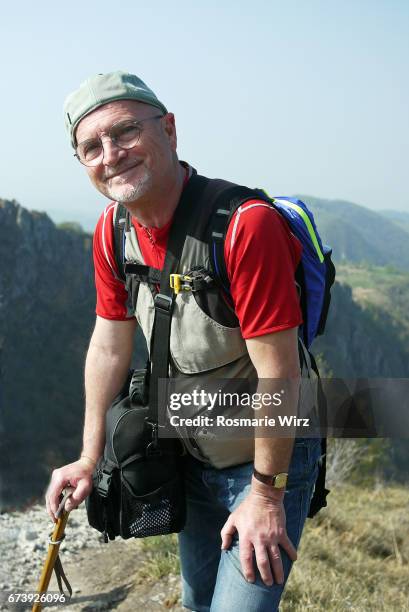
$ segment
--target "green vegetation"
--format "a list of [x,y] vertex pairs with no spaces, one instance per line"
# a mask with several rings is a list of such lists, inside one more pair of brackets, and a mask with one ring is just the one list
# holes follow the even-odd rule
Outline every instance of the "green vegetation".
[[390,318],[402,341],[406,343],[409,339],[409,273],[399,270],[391,265],[385,266],[375,266],[365,262],[360,264],[337,264],[337,281],[347,284],[352,288],[352,296],[355,302],[367,309],[376,320],[383,320],[386,314]]
[[382,266],[376,266],[366,261],[359,263],[346,263],[337,265],[337,279],[341,282],[346,282],[352,287],[378,288],[382,291],[391,286],[401,283],[409,283],[409,274],[396,268],[392,265]]
[[57,228],[65,231],[69,231],[77,234],[81,234],[85,233],[80,223],[76,222],[62,222],[56,225]]
[[[367,375],[354,365],[349,372],[343,373],[341,369],[345,363],[353,364],[355,351],[349,343],[347,352],[340,354],[339,348],[333,350],[340,339],[360,336],[355,348],[362,356],[367,354],[368,375],[374,377],[409,377],[409,274],[392,266],[376,266],[364,261],[358,264],[350,263],[337,264],[337,279],[344,289],[351,288],[352,303],[341,295],[337,296],[333,308],[332,317],[326,335],[317,342],[319,349],[317,361],[323,376],[344,376],[353,378]],[[354,483],[373,485],[380,478],[387,478],[397,482],[407,482],[409,471],[409,439],[372,439],[370,440],[357,440],[356,444],[364,450],[351,477]]]
[[140,543],[145,561],[137,573],[138,581],[142,581],[151,580],[156,581],[170,574],[178,574],[180,569],[179,563],[177,537],[175,534],[168,536],[160,536],[143,539]]

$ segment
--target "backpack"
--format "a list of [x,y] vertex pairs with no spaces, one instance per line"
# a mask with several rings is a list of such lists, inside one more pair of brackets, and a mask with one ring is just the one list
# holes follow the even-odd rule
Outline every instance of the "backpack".
[[[326,407],[325,398],[319,378],[319,371],[314,358],[309,349],[315,337],[324,333],[331,297],[330,291],[335,279],[335,267],[331,259],[332,250],[329,246],[323,245],[315,224],[313,214],[301,200],[285,197],[272,198],[260,189],[251,189],[222,181],[214,181],[214,195],[212,199],[208,226],[207,239],[209,245],[211,273],[214,279],[226,296],[230,296],[229,282],[224,257],[224,244],[229,224],[237,209],[247,201],[256,199],[264,202],[273,207],[285,219],[291,231],[300,241],[303,247],[302,257],[296,271],[295,280],[299,290],[303,322],[298,331],[301,346],[303,351],[307,353],[311,366],[318,378],[318,398],[320,417],[325,422]],[[120,278],[125,281],[125,226],[129,221],[129,214],[123,204],[118,204],[114,221],[114,233],[115,259]],[[321,451],[322,457],[317,481],[308,516],[312,517],[323,507],[327,506],[326,497],[329,492],[325,487],[326,459],[326,438],[321,439]],[[300,358],[305,358],[302,353],[300,348]]]
[[215,212],[211,235],[212,242],[210,250],[212,259],[212,265],[225,291],[229,293],[229,283],[223,254],[225,238],[230,221],[239,207],[250,199],[258,199],[272,206],[286,221],[291,231],[300,241],[303,248],[301,260],[296,272],[296,280],[300,293],[300,301],[303,318],[303,323],[299,329],[299,335],[308,350],[315,337],[324,333],[331,297],[330,291],[335,279],[335,268],[331,259],[332,249],[328,246],[323,244],[317,231],[313,215],[303,201],[286,197],[270,198],[264,190],[256,189],[242,197],[234,198],[223,208],[218,208]]

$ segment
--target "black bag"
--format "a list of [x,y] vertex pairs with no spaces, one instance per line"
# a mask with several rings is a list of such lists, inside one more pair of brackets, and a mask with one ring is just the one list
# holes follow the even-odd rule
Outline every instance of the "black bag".
[[147,380],[149,369],[133,372],[132,380],[128,380],[123,390],[108,409],[106,417],[106,443],[103,456],[99,461],[93,476],[93,489],[86,503],[89,524],[105,535],[105,540],[113,539],[118,535],[125,539],[132,537],[144,537],[178,532],[183,528],[185,517],[185,506],[183,484],[179,463],[182,446],[174,439],[159,440],[157,434],[157,423],[151,423],[149,419],[149,409],[147,405]]

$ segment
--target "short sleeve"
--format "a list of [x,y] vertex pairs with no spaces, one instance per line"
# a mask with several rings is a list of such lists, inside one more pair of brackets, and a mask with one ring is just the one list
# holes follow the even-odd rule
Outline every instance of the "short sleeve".
[[226,237],[225,246],[225,257],[227,272],[230,282],[230,290],[234,305],[240,324],[243,337],[247,339],[298,326],[302,323],[302,316],[297,288],[295,282],[295,272],[302,255],[302,244],[291,232],[286,222],[273,207],[263,202],[249,201],[240,207],[231,220]]
[[93,254],[95,273],[96,299],[96,314],[104,318],[114,320],[126,320],[133,318],[133,313],[129,306],[128,293],[125,287],[125,283],[119,278],[114,253],[113,220],[113,216],[115,209],[115,204],[110,204],[104,211],[97,223],[94,234],[93,245]]

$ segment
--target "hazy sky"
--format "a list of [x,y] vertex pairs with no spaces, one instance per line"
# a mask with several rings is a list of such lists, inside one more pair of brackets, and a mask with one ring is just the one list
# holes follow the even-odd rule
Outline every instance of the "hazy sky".
[[16,199],[27,208],[47,211],[55,220],[74,219],[90,229],[106,202],[89,184],[83,169],[73,156],[63,128],[62,106],[65,96],[91,74],[121,69],[139,74],[176,116],[179,140],[179,155],[205,174],[265,188],[273,195],[308,194],[320,197],[345,199],[373,208],[391,208],[409,211],[408,170],[409,116],[409,0],[244,1],[224,0],[153,2],[90,0],[86,2],[2,2],[0,22],[1,99],[0,198]]

